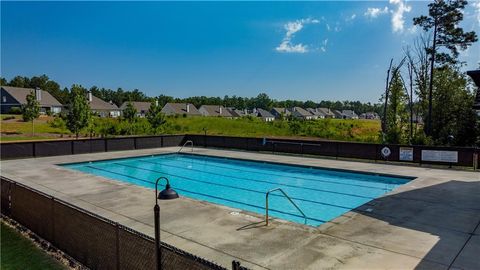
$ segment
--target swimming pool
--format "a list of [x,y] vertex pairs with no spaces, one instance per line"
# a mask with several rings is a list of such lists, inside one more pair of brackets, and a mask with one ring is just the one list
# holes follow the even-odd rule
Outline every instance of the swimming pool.
[[[265,195],[267,191],[278,187],[285,191],[307,216],[306,224],[313,226],[318,226],[378,197],[410,181],[412,178],[387,176],[339,171],[315,168],[235,159],[189,154],[165,154],[157,155],[78,163],[61,165],[68,168],[91,174],[150,188],[154,188],[155,180],[162,175],[169,178],[172,187],[182,196],[249,211],[265,215]],[[269,195],[269,214],[273,217],[304,224],[305,220],[299,211],[280,193],[274,192]]]

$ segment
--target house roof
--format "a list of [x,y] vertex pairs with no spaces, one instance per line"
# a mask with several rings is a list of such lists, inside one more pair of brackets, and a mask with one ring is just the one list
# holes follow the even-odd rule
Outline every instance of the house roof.
[[334,116],[335,114],[328,108],[318,108],[317,107],[318,111],[322,112],[325,116]]
[[352,110],[342,110],[342,114],[348,116],[357,116],[357,114]]
[[167,113],[181,114],[192,115],[201,115],[201,114],[196,107],[192,104],[188,104],[189,106],[189,112],[187,112],[187,103],[167,103],[162,110],[162,112],[168,112],[165,110],[171,110]]
[[306,110],[312,114],[318,116],[324,116],[322,117],[329,116],[333,116],[334,114],[327,108],[307,108]]
[[257,110],[257,116],[265,118],[274,118],[274,115],[267,111],[263,109],[259,108]]
[[290,111],[288,109],[279,107],[274,107],[273,109],[272,107],[272,112],[276,113],[277,114],[284,114],[286,116],[290,115]]
[[[149,102],[139,102],[133,101],[135,102],[131,102],[133,106],[137,111],[138,112],[144,111],[148,111],[150,107],[151,103]],[[121,110],[125,110],[129,102],[124,102],[120,107]]]
[[293,115],[305,117],[308,116],[312,116],[312,114],[306,110],[300,107],[293,107],[292,110],[291,109]]
[[[35,92],[35,88],[25,88],[15,87],[5,86],[1,86],[2,90],[3,89],[21,104],[25,104],[27,103],[26,99],[27,95],[31,93],[32,91]],[[49,92],[42,90],[41,95],[41,99],[37,102],[39,102],[40,106],[63,106],[60,102],[53,97]]]
[[336,110],[332,110],[332,113],[337,117],[343,117],[342,113],[340,111]]
[[[202,105],[199,110],[204,110],[206,111],[208,116],[217,116],[228,117],[232,117],[232,115],[229,110],[222,106],[216,105]],[[221,110],[221,114],[220,112]]]
[[103,100],[97,97],[92,95],[92,101],[89,102],[90,109],[93,110],[116,110],[120,109],[113,103],[110,103]]
[[240,117],[245,116],[245,112],[241,110],[230,107],[225,108],[229,111],[233,118],[234,117]]

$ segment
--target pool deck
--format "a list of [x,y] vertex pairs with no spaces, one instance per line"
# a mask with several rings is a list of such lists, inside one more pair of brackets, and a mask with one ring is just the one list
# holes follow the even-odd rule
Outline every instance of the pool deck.
[[[264,226],[264,216],[183,197],[177,200],[161,202],[161,223],[162,241],[228,267],[233,259],[241,261],[242,265],[255,269],[473,269],[480,269],[480,172],[475,172],[360,162],[236,151],[196,148],[193,154],[200,154],[321,167],[417,177],[416,179],[379,198],[319,227],[311,227],[274,219],[268,227]],[[1,175],[39,190],[149,235],[153,236],[153,213],[154,195],[153,190],[96,176],[89,175],[57,166],[55,164],[175,152],[179,147],[163,148],[1,161]]]

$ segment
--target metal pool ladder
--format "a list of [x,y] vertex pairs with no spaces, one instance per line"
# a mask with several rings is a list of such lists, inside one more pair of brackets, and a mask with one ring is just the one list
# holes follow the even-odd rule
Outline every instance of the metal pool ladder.
[[188,144],[190,143],[191,145],[191,150],[193,153],[193,149],[194,145],[192,140],[187,140],[178,151],[179,154],[183,148]]
[[304,224],[308,223],[307,222],[307,217],[304,212],[300,209],[298,205],[292,200],[288,194],[284,192],[281,188],[276,188],[269,190],[266,194],[265,206],[266,212],[266,226],[268,226],[269,220],[269,209],[268,202],[269,194],[276,191],[280,191],[303,216],[304,218]]

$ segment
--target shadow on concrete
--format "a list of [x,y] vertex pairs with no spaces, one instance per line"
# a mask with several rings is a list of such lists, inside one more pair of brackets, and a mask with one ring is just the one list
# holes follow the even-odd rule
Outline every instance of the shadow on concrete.
[[236,229],[238,231],[246,230],[251,229],[263,227],[266,227],[266,223],[265,221],[261,221],[259,222],[254,222],[243,226]]
[[[353,211],[366,216],[387,222],[392,225],[412,230],[424,232],[439,238],[434,245],[422,259],[415,269],[432,269],[432,262],[443,264],[445,268],[466,269],[480,269],[480,186],[480,181],[470,182],[454,180],[447,182],[385,196],[359,208]],[[421,246],[422,239],[410,239],[414,242],[418,241]],[[395,235],[391,237],[400,237],[400,235]],[[408,243],[409,239],[403,239]],[[380,242],[380,247],[384,244]]]

